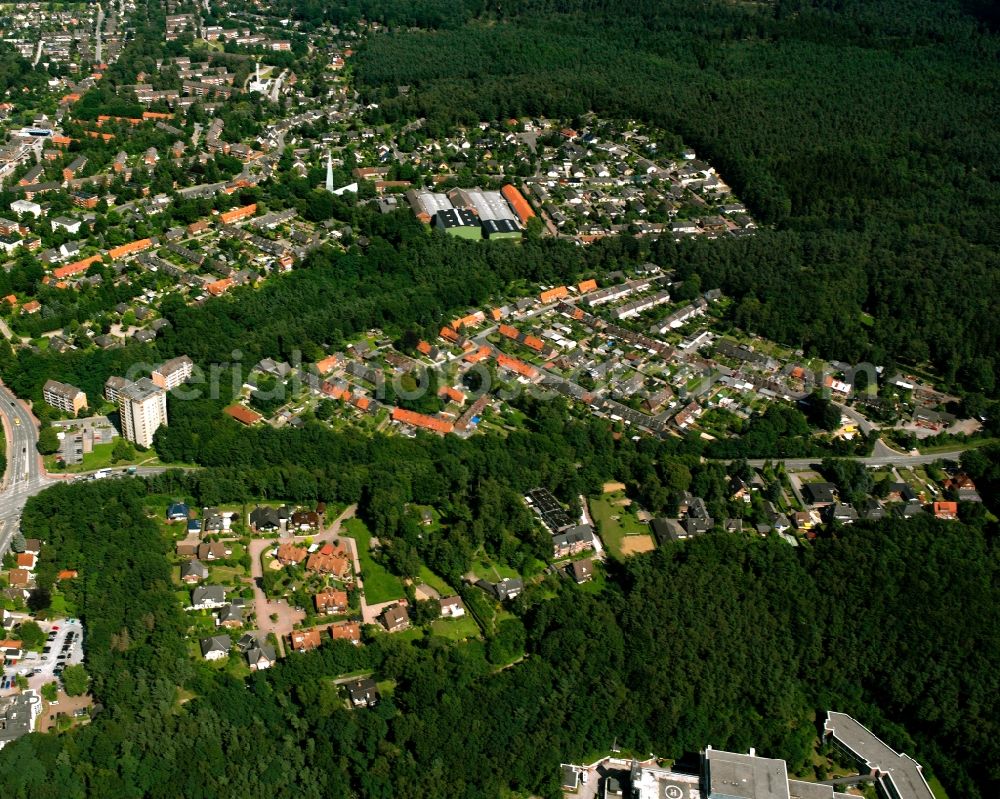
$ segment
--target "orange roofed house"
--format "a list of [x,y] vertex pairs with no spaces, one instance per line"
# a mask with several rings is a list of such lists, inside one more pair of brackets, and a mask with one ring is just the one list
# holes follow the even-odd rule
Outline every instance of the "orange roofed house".
[[290,636],[292,649],[297,652],[306,652],[318,648],[321,642],[320,631],[316,629],[304,630],[293,631]]
[[93,264],[101,261],[103,257],[96,255],[56,268],[53,272],[53,276],[60,279],[84,272]]
[[941,501],[933,503],[933,510],[936,518],[944,520],[953,520],[958,518],[958,503],[951,501]]
[[428,430],[443,435],[452,432],[454,426],[451,422],[432,416],[415,412],[396,407],[392,411],[392,418],[394,421]]
[[540,373],[536,367],[502,353],[498,353],[496,359],[499,366],[529,379],[534,379],[538,377]]
[[146,238],[128,243],[112,249],[108,251],[109,257],[116,260],[125,256],[146,250],[153,246],[153,240]]
[[219,215],[219,219],[223,224],[227,224],[253,216],[256,212],[257,208],[257,204],[252,204],[243,207],[224,212]]
[[361,628],[359,623],[346,621],[331,625],[329,629],[331,637],[335,640],[345,640],[355,645],[359,645],[361,641]]
[[36,564],[36,558],[35,554],[26,552],[17,554],[16,559],[16,567],[30,570],[34,569]]
[[344,612],[348,606],[348,595],[344,590],[328,589],[324,591],[316,594],[314,598],[315,606],[318,613],[332,614]]
[[342,578],[350,574],[350,560],[345,549],[339,544],[326,543],[321,549],[309,555],[306,565],[306,570],[326,574],[330,574]]
[[277,560],[284,565],[298,564],[305,560],[307,556],[306,550],[291,543],[286,543],[279,546],[277,553]]
[[568,296],[568,290],[566,286],[560,286],[540,293],[539,298],[542,303],[548,303]]

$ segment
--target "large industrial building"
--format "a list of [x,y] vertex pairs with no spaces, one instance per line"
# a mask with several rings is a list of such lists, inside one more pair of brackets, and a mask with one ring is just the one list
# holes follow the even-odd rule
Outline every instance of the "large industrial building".
[[435,215],[433,225],[437,228],[451,235],[464,238],[475,239],[481,238],[482,234],[478,217],[471,211],[464,209],[451,208],[438,211]]
[[[432,192],[425,189],[412,189],[405,194],[407,202],[418,219],[453,234],[468,238],[509,239],[519,239],[522,231],[523,208],[519,209],[508,200],[508,192],[493,191],[474,188],[454,188],[446,194]],[[528,205],[511,185],[503,188],[512,190],[511,196],[516,196],[524,206]]]

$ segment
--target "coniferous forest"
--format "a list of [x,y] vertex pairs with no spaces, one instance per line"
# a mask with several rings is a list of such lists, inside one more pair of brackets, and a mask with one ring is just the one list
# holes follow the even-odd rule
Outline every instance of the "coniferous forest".
[[[556,797],[559,763],[606,749],[615,739],[628,750],[680,756],[707,744],[785,757],[794,770],[808,761],[819,715],[831,706],[852,713],[880,729],[888,742],[919,757],[958,797],[994,796],[999,782],[998,562],[994,527],[930,519],[853,525],[799,550],[777,539],[754,540],[719,534],[661,548],[612,571],[603,593],[584,592],[552,576],[516,599],[513,619],[485,644],[428,637],[417,645],[384,635],[359,648],[329,639],[318,651],[293,657],[243,682],[190,660],[166,557],[169,545],[142,507],[147,492],[201,491],[193,482],[212,478],[177,474],[157,477],[149,487],[137,479],[60,486],[30,500],[24,519],[47,543],[38,580],[50,583],[59,567],[77,568],[82,578],[66,589],[88,628],[88,666],[102,711],[89,725],[62,736],[27,736],[0,752],[0,783],[7,797],[265,797],[269,796],[498,797],[510,789]],[[545,452],[554,447],[568,457],[596,449],[606,459],[626,458],[599,429],[587,433],[569,422],[567,444],[554,445],[538,432],[503,458],[470,442],[437,461],[415,455],[383,480],[373,471],[360,511],[373,517],[407,495],[426,499],[436,491],[476,510],[468,531],[472,537],[506,500],[500,478],[518,485],[545,478]],[[370,711],[346,711],[328,677],[366,669],[397,683],[392,696]],[[1000,472],[1000,454],[993,449],[969,461],[980,483],[993,487]],[[528,653],[523,661],[500,671],[492,664],[495,648],[512,636]],[[427,560],[447,574],[446,558],[425,541]],[[449,465],[435,484],[435,463]]]
[[[759,218],[776,229],[758,239],[667,245],[666,260],[741,298],[740,319],[762,333],[831,357],[932,364],[973,392],[997,391],[1000,201],[997,170],[1000,163],[1000,64],[989,4],[949,2],[816,2],[785,0],[771,4],[611,0],[507,3],[469,2],[426,6],[375,0],[357,5],[369,17],[400,26],[439,25],[432,31],[407,29],[375,38],[358,54],[357,73],[366,98],[379,103],[376,119],[426,117],[430,130],[536,114],[576,119],[587,112],[640,119],[673,132],[713,165]],[[862,324],[862,309],[876,318],[871,330]]]

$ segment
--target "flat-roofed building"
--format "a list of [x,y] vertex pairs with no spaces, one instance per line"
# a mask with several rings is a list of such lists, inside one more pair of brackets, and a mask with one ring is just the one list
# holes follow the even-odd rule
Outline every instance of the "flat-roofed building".
[[908,755],[898,753],[859,722],[847,714],[830,711],[824,724],[824,731],[829,736],[875,778],[875,785],[880,796],[886,799],[934,799],[934,795],[924,777],[920,764]]
[[790,799],[786,763],[782,760],[759,757],[752,751],[748,754],[733,753],[709,748],[702,755],[704,779],[707,790],[707,799]]
[[131,381],[119,376],[110,376],[105,383],[104,396],[108,401],[117,405],[122,391],[130,385]]
[[43,387],[43,400],[51,406],[69,414],[76,415],[81,410],[87,407],[87,401],[86,394],[77,387],[54,380],[47,380]]
[[119,410],[123,437],[141,446],[148,448],[152,446],[154,433],[162,425],[167,425],[166,391],[148,378],[142,378],[119,391]]

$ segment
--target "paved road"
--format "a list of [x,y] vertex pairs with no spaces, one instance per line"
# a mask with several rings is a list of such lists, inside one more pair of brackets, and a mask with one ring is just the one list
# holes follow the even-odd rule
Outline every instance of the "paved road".
[[[879,454],[855,459],[869,467],[890,466],[904,466],[926,465],[939,460],[956,460],[968,448],[957,448],[953,450],[928,454],[911,455],[907,454]],[[761,467],[766,463],[783,463],[787,469],[807,469],[822,461],[821,457],[787,459],[777,458],[748,460],[749,465],[756,467]]]
[[37,422],[29,409],[0,383],[0,415],[6,440],[7,469],[0,487],[0,556],[7,552],[11,539],[19,527],[21,513],[28,498],[59,481],[46,475],[36,448],[38,437]]

